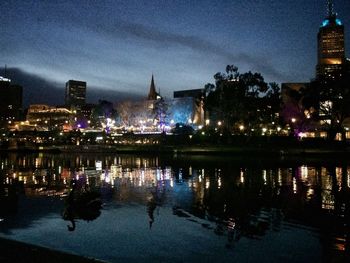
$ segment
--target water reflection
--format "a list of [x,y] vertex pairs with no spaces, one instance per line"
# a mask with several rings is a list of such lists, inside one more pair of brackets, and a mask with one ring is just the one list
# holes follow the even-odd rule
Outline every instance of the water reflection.
[[76,179],[72,179],[70,183],[71,183],[71,188],[65,200],[65,205],[62,218],[71,222],[71,225],[67,226],[69,231],[74,231],[76,226],[75,220],[80,219],[90,221],[95,220],[101,213],[102,202],[100,197],[100,193],[95,190],[90,189],[90,188],[86,181],[83,180],[86,178],[80,178]]
[[3,220],[3,218],[8,216],[17,212],[18,201],[18,197],[20,193],[24,192],[23,183],[18,181],[18,179],[14,179],[12,178],[7,180],[7,185],[6,183],[0,184],[0,219]]
[[149,219],[149,227],[151,230],[154,220],[154,213],[157,207],[158,207],[158,212],[159,214],[159,209],[165,201],[166,188],[165,187],[165,181],[161,180],[163,181],[158,182],[156,186],[151,190],[150,195],[148,198],[147,205],[147,212]]
[[[184,160],[177,162],[172,159],[161,159],[157,157],[69,155],[40,155],[11,155],[0,158],[2,168],[0,190],[0,218],[5,222],[16,213],[22,195],[28,198],[40,197],[44,198],[51,197],[64,201],[62,219],[69,221],[68,230],[73,231],[76,227],[76,222],[80,220],[97,221],[103,209],[125,204],[138,204],[143,206],[147,217],[145,224],[151,230],[156,227],[161,209],[171,209],[173,216],[200,226],[211,234],[221,236],[225,241],[225,247],[230,248],[242,238],[260,240],[274,232],[280,232],[289,227],[302,226],[318,229],[325,252],[325,257],[331,257],[336,253],[350,253],[350,169],[346,163],[337,164],[317,163],[309,165],[269,165],[263,166],[246,165],[243,161],[215,163],[206,160],[193,162]],[[102,210],[102,202],[105,206]]]

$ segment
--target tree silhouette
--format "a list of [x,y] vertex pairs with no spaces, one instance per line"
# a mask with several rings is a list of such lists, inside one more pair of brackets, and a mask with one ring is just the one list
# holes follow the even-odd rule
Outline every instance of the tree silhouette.
[[271,110],[276,110],[276,104],[279,108],[279,86],[275,83],[267,84],[264,80],[263,76],[259,73],[248,72],[240,74],[237,67],[233,65],[227,65],[225,73],[218,72],[214,75],[215,85],[210,83],[205,85],[205,108],[210,117],[215,122],[222,122],[226,130],[231,131],[240,124],[249,129],[249,131],[262,123],[267,119],[271,120],[271,114]]

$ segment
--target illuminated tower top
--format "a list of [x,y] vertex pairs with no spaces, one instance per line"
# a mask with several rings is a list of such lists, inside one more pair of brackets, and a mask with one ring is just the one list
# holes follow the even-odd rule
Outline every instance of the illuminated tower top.
[[342,65],[345,60],[345,54],[344,31],[344,27],[340,19],[337,18],[337,14],[334,12],[333,1],[327,0],[327,17],[323,20],[319,30],[318,37],[318,52],[317,77],[334,77],[341,72]]

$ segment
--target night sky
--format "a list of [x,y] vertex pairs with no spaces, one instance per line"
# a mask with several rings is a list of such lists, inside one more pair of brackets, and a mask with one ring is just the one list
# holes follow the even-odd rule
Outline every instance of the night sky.
[[[94,100],[99,93],[113,99],[134,94],[141,96],[147,96],[152,72],[155,76],[156,87],[160,89],[162,95],[171,97],[174,90],[201,88],[208,82],[213,82],[213,76],[216,72],[224,70],[227,64],[236,64],[242,73],[249,70],[261,72],[267,81],[284,82],[309,81],[315,74],[318,29],[326,13],[326,1],[320,0],[273,1],[265,0],[227,1],[143,1],[139,0],[111,1],[58,1],[0,0],[0,61],[1,69],[6,64],[13,79],[24,86],[24,96],[27,103],[39,102],[35,92],[45,90],[50,94],[50,89],[62,92],[62,97],[46,97],[49,103],[63,103],[64,84],[68,79],[87,80],[89,99]],[[346,43],[350,42],[350,0],[335,0],[335,10],[345,26]],[[45,102],[45,98],[41,98],[40,102]]]

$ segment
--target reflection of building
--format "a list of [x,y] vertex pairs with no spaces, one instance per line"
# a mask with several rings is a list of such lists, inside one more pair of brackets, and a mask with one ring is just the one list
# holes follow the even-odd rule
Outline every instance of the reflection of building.
[[332,2],[328,0],[328,15],[323,21],[318,34],[318,63],[316,69],[316,74],[317,78],[324,77],[330,78],[329,77],[333,78],[341,74],[346,61],[345,58],[344,31],[344,27],[334,11]]
[[84,104],[85,106],[86,94],[86,82],[82,81],[70,80],[66,82],[65,99],[65,105],[70,109],[80,109]]
[[6,78],[0,77],[0,121],[4,123],[20,119],[20,114],[22,110],[22,100],[23,90],[21,86],[17,85],[13,85],[11,84],[11,80]]

